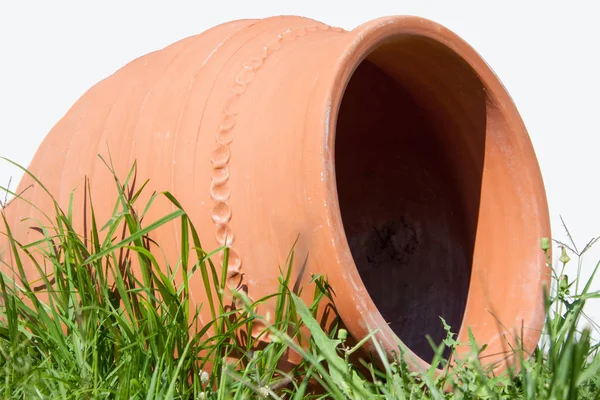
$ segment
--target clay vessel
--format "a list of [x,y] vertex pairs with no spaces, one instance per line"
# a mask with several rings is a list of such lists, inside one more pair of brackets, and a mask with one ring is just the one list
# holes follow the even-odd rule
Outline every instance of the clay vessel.
[[[118,175],[124,178],[137,159],[139,181],[150,179],[147,192],[169,190],[177,197],[200,232],[203,245],[209,251],[226,244],[230,247],[229,285],[244,289],[253,300],[276,291],[279,271],[296,239],[295,258],[302,261],[295,264],[293,283],[305,286],[314,272],[326,275],[335,293],[335,304],[345,326],[354,337],[364,337],[370,328],[381,328],[378,338],[390,355],[397,349],[398,339],[412,350],[416,365],[426,365],[432,355],[425,334],[439,342],[444,336],[440,315],[467,341],[469,327],[479,343],[489,345],[481,358],[487,363],[514,361],[509,350],[513,335],[522,333],[525,350],[532,350],[539,340],[544,317],[542,289],[551,279],[539,242],[550,235],[548,209],[541,175],[528,133],[510,96],[484,60],[466,43],[445,27],[418,17],[385,17],[346,32],[307,18],[286,16],[228,22],[135,60],[88,90],[46,136],[29,167],[66,209],[71,191],[76,188],[74,210],[83,208],[83,181],[89,176],[97,219],[104,222],[111,214],[116,196],[111,174],[96,155],[107,157],[109,148]],[[18,240],[25,243],[40,239],[23,219],[41,217],[26,201],[14,201],[5,211]],[[154,233],[168,261],[175,264],[179,256],[178,226],[173,223]],[[22,196],[52,214],[48,198],[28,176],[22,180],[17,192],[33,184]],[[164,199],[155,203],[145,221],[153,221],[175,209]],[[206,300],[200,275],[192,279],[193,299],[197,304]],[[76,226],[82,229],[82,215],[77,214]],[[209,318],[208,307],[203,307],[205,322]]]

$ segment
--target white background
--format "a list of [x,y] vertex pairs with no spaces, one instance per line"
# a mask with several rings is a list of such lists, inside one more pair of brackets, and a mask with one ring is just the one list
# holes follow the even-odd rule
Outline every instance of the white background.
[[[408,14],[429,18],[453,30],[477,50],[496,72],[512,96],[527,126],[540,163],[548,195],[554,239],[567,240],[559,218],[562,214],[580,249],[593,237],[600,235],[600,182],[598,175],[600,88],[600,8],[593,0],[574,2],[543,1],[507,1],[497,2],[475,1],[329,1],[325,0],[192,2],[118,1],[87,2],[73,1],[25,1],[0,2],[0,155],[27,166],[44,136],[87,89],[133,59],[229,20],[291,14],[313,18],[331,25],[351,29],[371,19],[389,15]],[[600,244],[584,258],[583,276],[586,280],[600,257]],[[0,185],[5,186],[12,175],[14,188],[21,174],[0,161]],[[600,325],[600,302],[588,304],[587,314]],[[567,274],[573,278],[576,268],[574,256]],[[600,289],[600,277],[593,288]]]

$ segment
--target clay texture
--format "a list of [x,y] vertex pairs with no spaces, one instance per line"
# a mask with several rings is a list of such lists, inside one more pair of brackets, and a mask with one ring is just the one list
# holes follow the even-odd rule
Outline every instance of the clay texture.
[[[391,355],[400,340],[412,350],[415,364],[425,365],[432,355],[425,334],[439,342],[445,336],[439,316],[443,317],[466,342],[469,326],[479,343],[487,343],[485,362],[514,361],[510,354],[511,335],[524,333],[524,348],[533,349],[539,338],[544,318],[542,288],[551,278],[538,242],[550,234],[546,197],[537,161],[523,122],[507,92],[480,56],[460,38],[437,23],[416,17],[384,17],[347,32],[303,17],[284,16],[257,20],[240,20],[224,24],[134,60],[87,91],[47,135],[29,167],[65,209],[74,188],[74,210],[83,210],[83,179],[89,178],[97,220],[104,221],[112,214],[116,192],[111,175],[97,155],[112,159],[118,175],[124,178],[135,160],[139,182],[149,179],[149,187],[137,204],[143,205],[153,191],[170,191],[180,201],[200,233],[203,247],[209,251],[226,244],[230,249],[228,286],[246,291],[253,300],[277,291],[279,269],[297,238],[293,285],[306,285],[314,273],[326,274],[335,293],[335,304],[346,327],[354,337],[364,337],[370,328],[381,328],[378,338]],[[5,211],[17,239],[25,244],[39,239],[30,219],[45,220],[38,210],[17,199]],[[160,259],[176,265],[180,249],[179,226],[173,222],[156,231],[153,237],[161,246]],[[51,215],[51,201],[31,178],[25,176],[17,190],[26,199]],[[175,209],[166,199],[157,200],[144,219],[152,222]],[[200,276],[190,280],[195,304],[207,301]],[[83,212],[75,215],[76,228],[83,230]],[[203,322],[209,321],[208,307],[203,307]],[[6,239],[0,238],[0,251],[6,250]],[[32,280],[36,268],[26,265]],[[3,260],[11,264],[8,251]]]

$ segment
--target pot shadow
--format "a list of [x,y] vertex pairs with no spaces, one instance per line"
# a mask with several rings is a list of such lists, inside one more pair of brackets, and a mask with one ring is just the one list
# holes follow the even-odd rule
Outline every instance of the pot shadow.
[[422,359],[430,362],[434,352],[425,336],[429,334],[437,345],[446,337],[440,316],[458,333],[462,323],[469,287],[477,227],[486,138],[486,94],[484,85],[467,63],[448,48],[430,39],[406,36],[388,43],[372,52],[357,68],[347,86],[340,108],[337,122],[335,159],[338,195],[344,228],[354,261],[364,284],[381,314],[401,340]]

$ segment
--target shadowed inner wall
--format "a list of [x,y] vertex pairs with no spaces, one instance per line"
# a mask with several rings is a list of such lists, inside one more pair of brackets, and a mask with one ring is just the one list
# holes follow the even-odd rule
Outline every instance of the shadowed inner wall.
[[435,41],[419,37],[403,36],[380,46],[359,65],[348,84],[340,107],[336,131],[336,175],[341,213],[345,231],[355,264],[372,299],[387,322],[403,342],[425,361],[431,361],[433,353],[425,335],[439,343],[445,336],[441,316],[457,334],[461,325],[468,293],[478,217],[486,131],[486,96],[483,84],[466,62],[449,49]]

